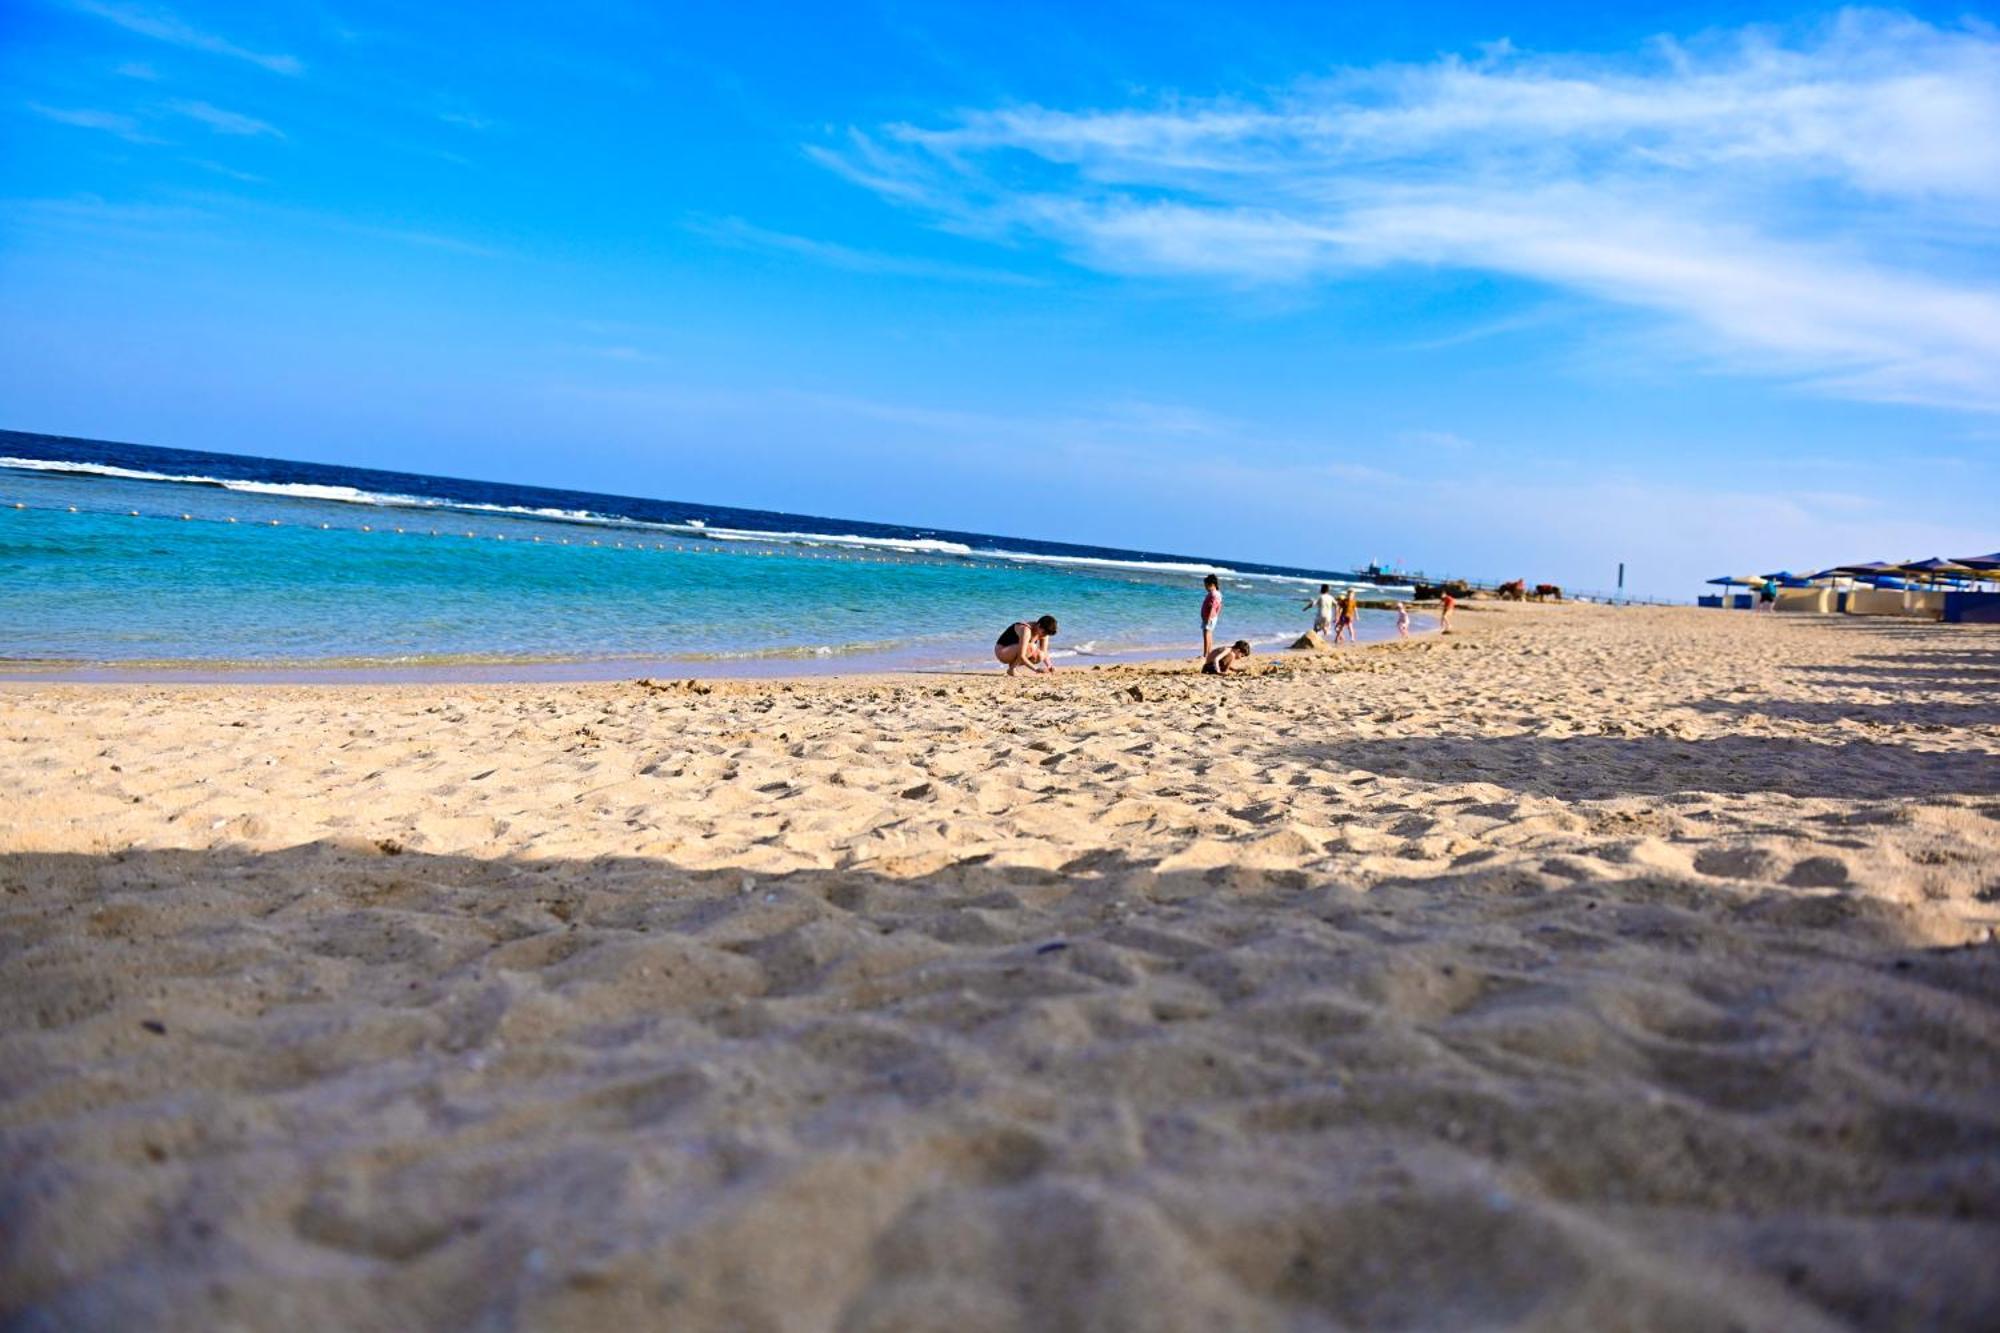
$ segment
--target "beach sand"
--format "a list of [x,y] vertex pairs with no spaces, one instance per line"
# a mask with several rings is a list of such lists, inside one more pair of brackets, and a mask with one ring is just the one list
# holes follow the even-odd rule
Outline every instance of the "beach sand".
[[2000,636],[1974,628],[1661,609],[1473,605],[1446,638],[1258,660],[1243,679],[1129,667],[1020,680],[966,675],[660,686],[0,686],[0,1324],[36,1329],[622,1328],[915,1330],[1995,1328],[2000,1300]]

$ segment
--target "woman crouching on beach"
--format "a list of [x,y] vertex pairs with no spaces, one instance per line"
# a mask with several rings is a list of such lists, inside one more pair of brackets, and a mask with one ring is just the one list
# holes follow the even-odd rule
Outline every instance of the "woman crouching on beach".
[[994,650],[996,659],[1007,666],[1007,675],[1012,676],[1020,665],[1035,671],[1053,673],[1054,668],[1048,659],[1048,640],[1058,632],[1058,623],[1052,615],[1043,615],[1037,621],[1012,623],[999,637]]

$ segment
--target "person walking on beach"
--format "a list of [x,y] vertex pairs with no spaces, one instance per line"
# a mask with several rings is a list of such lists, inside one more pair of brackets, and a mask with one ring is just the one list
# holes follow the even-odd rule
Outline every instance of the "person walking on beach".
[[1205,663],[1214,650],[1213,633],[1218,622],[1222,604],[1222,596],[1217,575],[1211,574],[1204,578],[1205,593],[1201,605],[1200,616],[1202,627],[1202,655]]
[[1007,666],[1007,676],[1013,676],[1020,665],[1033,671],[1052,674],[1055,669],[1048,658],[1048,640],[1058,632],[1058,621],[1051,615],[1044,615],[1034,622],[1017,622],[1007,627],[996,640],[995,658]]
[[1246,640],[1238,640],[1233,645],[1214,649],[1205,656],[1202,671],[1206,674],[1230,674],[1237,664],[1251,655],[1251,646]]
[[1768,610],[1775,610],[1776,597],[1778,585],[1775,579],[1766,578],[1760,587],[1758,596],[1761,609]]
[[1334,629],[1333,642],[1337,645],[1344,631],[1350,644],[1356,642],[1355,633],[1355,626],[1358,609],[1358,598],[1354,590],[1350,586],[1340,600]]
[[1397,619],[1396,623],[1398,638],[1409,638],[1410,628],[1410,617],[1407,605],[1399,603],[1396,610]]
[[1305,604],[1306,609],[1311,609],[1315,612],[1312,627],[1312,633],[1324,636],[1328,633],[1333,622],[1335,602],[1329,584],[1323,583],[1316,598]]
[[1440,633],[1448,633],[1451,613],[1456,604],[1456,599],[1451,593],[1445,591],[1441,593],[1440,606]]

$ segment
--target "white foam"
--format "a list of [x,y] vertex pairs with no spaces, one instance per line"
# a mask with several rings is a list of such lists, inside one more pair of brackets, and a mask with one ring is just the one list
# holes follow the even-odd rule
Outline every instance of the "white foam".
[[825,545],[892,551],[909,554],[962,556],[986,555],[962,543],[931,539],[872,537],[850,534],[749,530],[709,527],[697,520],[682,524],[651,525],[698,532],[707,537],[718,540],[788,545],[820,546]]
[[[121,468],[110,465],[7,457],[0,457],[0,466],[19,470],[82,473],[134,480],[180,481],[186,479],[152,472]],[[212,479],[200,478],[195,480],[207,481]]]
[[387,506],[428,508],[439,507],[439,502],[408,495],[369,492],[347,486],[268,482],[234,479],[219,479],[188,477],[174,480],[213,484],[234,492],[271,495],[291,498]]

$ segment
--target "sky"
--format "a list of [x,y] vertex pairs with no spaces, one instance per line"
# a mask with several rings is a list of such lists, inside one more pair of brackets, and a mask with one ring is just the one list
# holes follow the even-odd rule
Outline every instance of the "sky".
[[1337,569],[1380,561],[1438,572],[1602,588],[1687,598],[1707,576],[2000,548],[2000,32],[1993,9],[1768,9],[1696,4],[1336,6],[1317,4],[384,4],[0,0],[0,427]]

